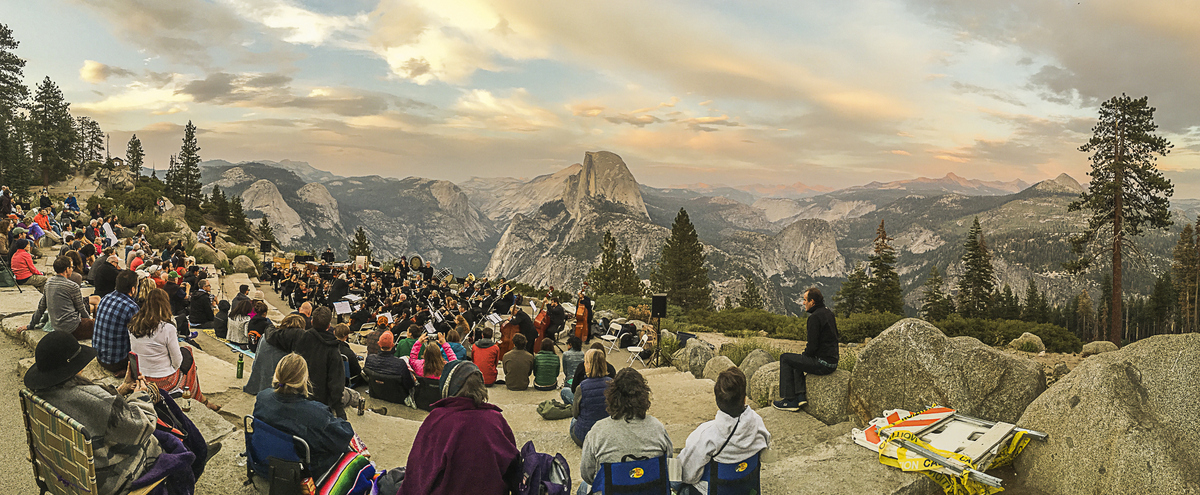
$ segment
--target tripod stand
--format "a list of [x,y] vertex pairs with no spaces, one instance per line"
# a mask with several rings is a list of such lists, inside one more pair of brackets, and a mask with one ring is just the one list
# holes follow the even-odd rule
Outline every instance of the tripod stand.
[[12,278],[14,282],[14,286],[17,287],[19,293],[23,293],[19,283],[16,282],[15,273],[11,269],[8,263],[0,256],[0,271],[8,274]]

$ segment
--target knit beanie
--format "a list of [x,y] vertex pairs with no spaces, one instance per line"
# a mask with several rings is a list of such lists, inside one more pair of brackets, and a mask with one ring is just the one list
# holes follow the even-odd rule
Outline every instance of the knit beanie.
[[457,395],[466,379],[473,374],[479,374],[482,378],[482,374],[479,369],[473,362],[461,360],[456,360],[447,363],[443,369],[440,381],[441,394],[442,398],[452,397]]

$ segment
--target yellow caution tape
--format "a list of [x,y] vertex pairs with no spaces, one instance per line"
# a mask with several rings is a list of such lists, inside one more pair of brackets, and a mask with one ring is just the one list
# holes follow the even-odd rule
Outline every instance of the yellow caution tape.
[[[941,486],[947,495],[990,495],[1003,491],[1003,488],[992,487],[969,479],[969,471],[964,469],[959,477],[935,471],[943,466],[932,460],[921,456],[908,457],[908,449],[897,446],[895,459],[886,456],[885,453],[888,445],[894,440],[904,439],[948,459],[955,459],[971,470],[977,470],[970,458],[961,454],[935,448],[920,439],[910,431],[898,430],[888,436],[887,440],[881,444],[878,451],[879,460],[882,464],[898,468],[907,472],[919,472],[930,478]],[[991,466],[996,467],[1012,461],[1030,439],[1024,437],[1023,432],[1017,432],[1009,446],[1001,452]],[[907,419],[903,418],[888,426],[879,429],[881,436],[884,430]],[[921,413],[914,413],[911,417]]]

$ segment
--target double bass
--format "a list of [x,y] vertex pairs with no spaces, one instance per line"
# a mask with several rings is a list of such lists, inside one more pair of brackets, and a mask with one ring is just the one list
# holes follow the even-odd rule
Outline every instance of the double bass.
[[591,314],[590,299],[584,294],[588,285],[584,282],[584,287],[580,290],[579,295],[578,304],[576,308],[574,334],[577,338],[586,343],[590,336],[590,326]]
[[[541,308],[533,320],[534,327],[538,335],[537,340],[534,344],[534,353],[541,352],[542,340],[546,337],[545,333],[549,326],[549,320],[547,312],[548,305],[546,301],[551,296],[551,292],[548,292]],[[549,289],[553,292],[553,286]],[[557,340],[557,336],[554,336],[554,340]]]
[[519,325],[515,323],[513,318],[509,318],[500,327],[501,342],[499,344],[499,350],[500,356],[504,356],[515,347],[513,341],[513,337],[518,333],[520,329]]

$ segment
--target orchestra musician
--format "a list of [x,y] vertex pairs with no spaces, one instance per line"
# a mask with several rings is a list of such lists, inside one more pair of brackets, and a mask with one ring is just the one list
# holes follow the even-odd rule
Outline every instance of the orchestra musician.
[[523,311],[522,307],[519,303],[511,305],[511,313],[512,317],[508,323],[519,327],[519,332],[526,337],[526,343],[525,350],[534,354],[535,342],[539,338],[533,322],[529,315]]

